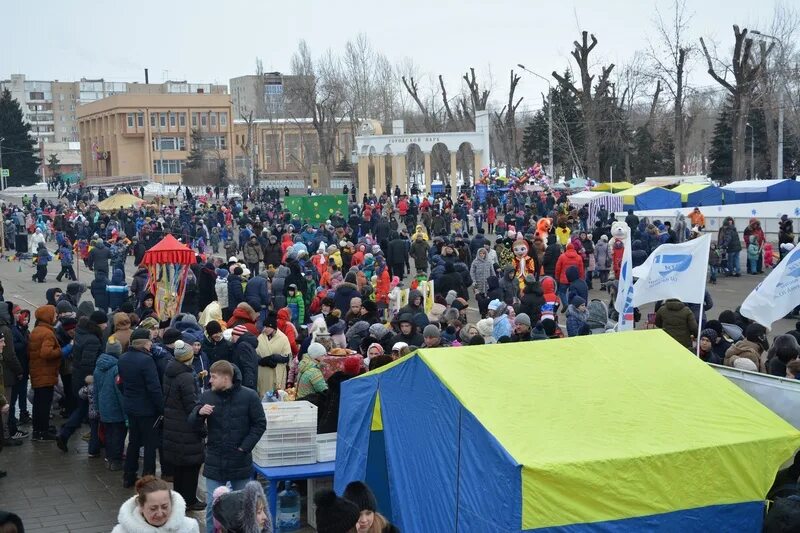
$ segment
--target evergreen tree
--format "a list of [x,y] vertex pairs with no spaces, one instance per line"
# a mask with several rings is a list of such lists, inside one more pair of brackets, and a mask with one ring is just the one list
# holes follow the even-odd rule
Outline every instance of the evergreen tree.
[[60,162],[57,154],[53,152],[48,158],[48,169],[50,170],[50,174],[52,179],[58,179],[61,175],[59,170]]
[[657,166],[656,155],[654,152],[654,147],[655,141],[648,128],[643,126],[637,129],[633,136],[633,152],[631,158],[631,171],[632,177],[637,181],[643,180],[646,177],[655,175],[655,170]]
[[665,121],[658,133],[654,148],[655,161],[656,163],[653,175],[661,176],[672,175],[674,172],[674,149],[675,149],[672,129]]
[[341,172],[351,172],[353,168],[351,163],[347,157],[343,156],[339,161],[336,166],[335,170]]
[[220,158],[218,168],[218,178],[220,186],[227,186],[227,163],[224,158]]
[[714,129],[711,145],[709,152],[709,177],[715,180],[725,183],[729,183],[732,179],[732,112],[730,102],[726,102],[723,106]]
[[530,166],[538,161],[547,167],[549,157],[548,120],[546,111],[542,110],[538,110],[524,129],[521,150],[522,155],[525,166]]
[[201,169],[205,158],[205,151],[203,148],[203,136],[199,129],[192,129],[191,138],[191,149],[185,166],[190,169]]
[[5,89],[0,97],[0,138],[4,139],[2,143],[2,167],[9,170],[10,175],[7,181],[9,186],[31,185],[39,181],[36,173],[40,163],[40,159],[37,155],[37,143],[30,135],[30,126],[23,121],[23,114],[18,102],[12,98],[9,90]]

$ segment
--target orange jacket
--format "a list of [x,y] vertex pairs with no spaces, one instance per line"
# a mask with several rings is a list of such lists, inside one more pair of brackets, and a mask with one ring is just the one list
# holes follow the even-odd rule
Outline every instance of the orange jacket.
[[29,338],[28,350],[31,384],[35,388],[55,386],[58,381],[59,370],[61,362],[61,349],[52,324],[55,322],[56,308],[51,305],[45,305],[35,311],[36,324]]
[[390,289],[390,278],[388,272],[388,268],[384,268],[383,272],[377,276],[376,297],[375,299],[376,303],[383,303],[388,304],[388,296]]

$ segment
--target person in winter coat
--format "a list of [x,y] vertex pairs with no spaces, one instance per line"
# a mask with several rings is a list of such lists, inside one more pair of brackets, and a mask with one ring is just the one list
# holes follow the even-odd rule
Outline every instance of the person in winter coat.
[[517,314],[523,313],[527,315],[532,323],[535,324],[541,319],[541,309],[545,302],[543,291],[539,283],[534,280],[526,281],[518,309]]
[[419,290],[415,289],[409,290],[408,303],[399,310],[398,315],[399,316],[406,314],[410,314],[412,318],[416,315],[421,314],[426,314],[423,305],[423,295]]
[[205,335],[201,343],[201,350],[207,355],[210,365],[219,360],[233,361],[233,347],[232,343],[224,338],[222,327],[218,321],[212,320],[207,323],[205,327]]
[[256,235],[251,235],[247,241],[243,248],[243,255],[244,261],[248,268],[252,273],[256,277],[259,273],[259,267],[264,258],[263,250],[258,242]]
[[62,354],[71,355],[73,345],[69,344],[62,349],[56,336],[54,328],[56,321],[56,308],[50,304],[37,308],[34,315],[36,320],[34,328],[30,335],[28,349],[31,385],[34,391],[33,408],[33,440],[55,440],[55,436],[49,433],[49,417],[55,386],[58,382]]
[[234,345],[230,362],[238,367],[242,376],[241,382],[243,386],[253,390],[257,390],[258,376],[259,367],[258,362],[259,358],[256,349],[258,345],[258,340],[256,336],[251,333],[242,326],[236,326],[232,332],[232,338]]
[[123,352],[128,350],[130,339],[132,332],[130,315],[123,312],[117,312],[112,316],[113,326],[113,333],[118,342],[122,345]]
[[298,376],[296,381],[297,393],[297,399],[300,400],[316,393],[324,393],[328,388],[318,364],[318,360],[325,355],[327,351],[324,346],[313,341],[309,346],[307,353],[303,355],[298,366]]
[[187,508],[183,497],[176,491],[170,491],[168,483],[149,474],[136,482],[136,494],[124,502],[120,508],[118,516],[118,523],[111,533],[199,533],[199,526],[197,520],[185,515]]
[[107,312],[109,308],[109,297],[108,288],[109,282],[105,272],[97,272],[93,280],[90,285],[90,292],[95,303],[96,308],[102,311]]
[[199,304],[199,298],[197,277],[194,271],[200,269],[194,266],[188,270],[184,292],[183,300],[181,303],[180,312],[190,314],[194,316],[198,315],[200,311]]
[[145,267],[141,267],[134,273],[130,288],[130,292],[135,298],[135,304],[139,305],[142,299],[146,293],[146,289],[148,281],[148,272]]
[[118,364],[119,384],[123,397],[123,404],[130,431],[129,443],[124,466],[123,485],[127,488],[133,486],[139,466],[139,449],[144,445],[143,475],[155,474],[155,456],[158,443],[158,432],[154,425],[158,417],[163,411],[163,393],[157,365],[152,353],[153,345],[149,331],[142,328],[138,328],[132,333],[129,350],[120,357]]
[[303,294],[300,292],[295,284],[289,284],[286,300],[286,307],[291,311],[291,320],[297,329],[298,328],[305,323],[305,302]]
[[668,299],[664,303],[657,311],[655,321],[656,326],[663,329],[678,342],[685,347],[692,350],[692,339],[697,333],[698,324],[691,310],[682,302],[676,299]]
[[398,276],[401,282],[404,276],[405,264],[408,255],[407,240],[402,238],[397,232],[391,232],[390,239],[386,253],[386,261],[390,271],[389,276]]
[[766,335],[766,329],[760,324],[754,323],[749,325],[745,331],[745,339],[739,341],[732,345],[725,353],[724,366],[735,367],[737,359],[742,358],[750,360],[755,366],[758,372],[766,373],[765,358],[762,358],[762,354],[770,348]]
[[268,276],[266,272],[252,277],[248,282],[244,292],[245,301],[252,307],[255,312],[260,314],[263,319],[270,304],[270,294],[268,288]]
[[259,359],[258,383],[257,383],[259,398],[263,397],[265,393],[273,390],[285,388],[288,370],[287,366],[291,357],[291,348],[287,338],[277,327],[277,315],[271,312],[265,320],[264,328],[258,339],[257,352]]
[[19,418],[16,422],[20,425],[27,424],[31,419],[31,415],[27,408],[28,402],[28,395],[29,365],[28,348],[30,332],[28,328],[31,314],[29,310],[22,310],[17,305],[12,310],[12,315],[14,322],[11,327],[15,354],[20,362],[22,369],[22,379],[17,381],[13,389],[10,401],[12,405],[11,409],[13,410],[13,404],[16,399],[19,404],[20,413]]
[[430,247],[427,241],[426,236],[417,232],[413,237],[410,249],[410,255],[414,260],[416,273],[427,273],[428,269],[428,256]]
[[204,309],[212,302],[218,299],[215,290],[215,286],[217,275],[213,264],[210,261],[201,267],[197,279],[198,303],[198,309]]
[[40,283],[44,283],[48,272],[48,264],[53,258],[43,242],[40,242],[36,251],[36,273],[32,276],[32,280]]
[[416,326],[413,320],[413,315],[409,313],[401,313],[398,318],[398,324],[399,332],[393,336],[389,342],[392,346],[399,342],[403,342],[411,346],[421,346],[423,342],[423,337],[417,330]]
[[487,281],[490,276],[494,275],[494,267],[488,258],[488,252],[483,246],[477,249],[476,256],[470,267],[470,275],[473,281],[473,285],[476,296],[479,294],[486,294],[488,287]]
[[264,248],[264,263],[268,269],[271,265],[275,269],[282,264],[282,259],[283,253],[281,245],[278,243],[276,235],[273,234],[269,236],[268,242]]
[[[73,394],[77,397],[78,390],[83,386],[86,377],[93,375],[97,359],[103,351],[104,330],[107,320],[106,314],[101,311],[94,311],[90,317],[82,317],[78,322],[75,335],[72,353],[72,382]],[[62,427],[58,435],[57,444],[62,451],[67,452],[68,441],[72,435],[81,425],[88,412],[89,406],[87,401],[79,399],[76,408]]]
[[589,290],[585,281],[579,275],[578,269],[574,266],[567,267],[567,279],[569,283],[567,294],[567,301],[570,303],[575,296],[580,296],[585,302],[589,300]]
[[570,282],[567,276],[567,270],[571,265],[578,269],[578,278],[583,279],[585,275],[582,257],[576,252],[572,243],[568,243],[566,247],[565,253],[558,258],[555,271],[555,277],[558,282],[558,293],[563,302],[569,302],[567,294]]
[[238,532],[249,533],[272,533],[273,529],[270,514],[264,494],[264,490],[258,481],[250,481],[245,485],[244,489],[231,492],[226,486],[220,487],[214,494],[213,510],[214,526],[214,531],[222,531],[234,533]]
[[501,301],[508,303],[512,303],[519,293],[519,282],[513,266],[508,265],[503,268],[502,277],[499,278],[499,285],[502,292],[502,296]]
[[558,243],[555,235],[548,235],[547,240],[547,247],[546,247],[542,263],[542,268],[545,275],[553,277],[556,277],[556,266],[561,254],[561,245]]
[[587,325],[588,313],[585,299],[579,296],[574,296],[566,311],[567,319],[567,335],[570,337],[579,336]]
[[592,334],[599,334],[606,333],[606,331],[615,325],[609,321],[608,314],[608,309],[604,301],[594,299],[589,302],[587,309],[587,318],[586,322],[590,329]]
[[289,342],[293,355],[296,356],[299,352],[299,346],[297,342],[298,334],[297,328],[294,325],[291,320],[291,311],[285,307],[278,310],[276,315],[278,328],[281,331],[285,334]]
[[740,255],[742,248],[742,243],[735,225],[733,217],[726,217],[718,234],[718,245],[726,250],[728,259],[727,270],[729,274],[738,277],[741,275],[740,270]]
[[136,314],[140,319],[142,321],[146,319],[151,317],[158,320],[154,307],[155,300],[155,296],[151,293],[146,293],[143,297],[141,304],[137,309]]
[[241,303],[245,301],[242,276],[243,272],[242,268],[237,266],[234,269],[232,274],[228,276],[227,280],[228,296],[228,311],[229,315],[232,314],[234,309]]
[[787,377],[787,365],[792,361],[796,360],[800,355],[800,345],[793,335],[787,334],[776,336],[768,352],[766,359],[766,371],[771,375],[782,377]]
[[259,335],[259,330],[257,326],[258,314],[247,302],[240,302],[232,313],[226,324],[228,328],[233,328],[239,325],[245,326],[250,333],[254,335]]
[[0,338],[4,339],[0,353],[0,390],[0,407],[8,405],[8,411],[2,413],[2,420],[4,424],[0,437],[7,431],[9,440],[13,437],[17,440],[28,435],[19,431],[15,423],[12,391],[18,381],[22,381],[24,372],[22,365],[16,353],[12,330],[13,318],[12,311],[14,305],[10,302],[0,302]]
[[608,240],[608,236],[602,234],[600,238],[595,244],[594,250],[595,264],[595,270],[598,274],[600,282],[600,290],[606,290],[606,286],[611,265],[610,262],[610,256]]
[[104,351],[98,359],[93,373],[96,398],[101,421],[105,430],[105,445],[107,468],[111,471],[121,471],[125,438],[127,434],[122,394],[116,384],[118,373],[118,359],[124,349],[113,334],[109,338]]
[[[266,429],[266,420],[259,394],[241,385],[241,373],[238,368],[226,361],[218,361],[211,366],[210,371],[211,390],[203,392],[188,418],[188,422],[200,431],[205,427],[207,434],[204,474],[206,481],[206,494],[213,494],[217,488],[230,482],[232,490],[242,490],[251,477],[253,469],[251,453]],[[213,532],[212,505],[207,505],[206,510],[207,531]]]
[[204,460],[204,452],[203,433],[187,421],[199,397],[197,383],[194,377],[192,366],[194,351],[190,345],[179,339],[174,346],[174,358],[167,363],[163,385],[164,403],[163,436],[162,445],[164,459],[173,467],[174,483],[174,490],[182,496],[187,505],[187,510],[192,511],[204,510],[205,506],[196,497],[199,469]]
[[106,291],[108,295],[108,307],[112,311],[117,311],[124,302],[127,301],[129,292],[128,287],[125,283],[125,279],[124,272],[120,269],[114,269],[111,281],[106,287]]

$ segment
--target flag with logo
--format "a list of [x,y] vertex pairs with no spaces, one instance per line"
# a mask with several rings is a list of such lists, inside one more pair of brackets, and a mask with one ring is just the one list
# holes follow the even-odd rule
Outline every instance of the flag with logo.
[[634,326],[633,283],[631,241],[630,231],[626,237],[625,236],[623,255],[620,267],[620,277],[618,286],[618,290],[614,305],[619,315],[617,327],[617,331],[633,330]]
[[639,278],[633,286],[633,307],[654,301],[675,298],[687,303],[702,303],[704,299],[711,235],[707,234],[699,238],[678,244],[663,244],[654,250],[643,264],[633,269],[633,276]]
[[769,329],[773,323],[786,315],[800,303],[800,245],[788,253],[784,258],[762,282],[748,295],[741,306],[740,311],[742,315],[755,321]]

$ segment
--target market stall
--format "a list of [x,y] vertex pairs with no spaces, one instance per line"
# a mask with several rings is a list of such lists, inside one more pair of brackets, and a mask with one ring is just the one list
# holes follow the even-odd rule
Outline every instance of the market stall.
[[610,192],[613,193],[623,191],[629,189],[635,185],[624,181],[618,182],[611,182],[601,183],[592,188],[592,191]]
[[735,202],[728,202],[726,196],[726,203],[748,203],[793,200],[800,200],[800,182],[789,179],[774,179],[770,180],[757,180],[735,181],[721,188],[726,192],[730,191],[736,194]]
[[[351,480],[365,480],[378,495],[378,508],[403,531],[519,532],[524,531],[760,531],[766,494],[780,465],[792,457],[800,444],[800,432],[693,355],[660,329],[513,344],[422,350],[343,384],[334,483],[339,494]],[[492,383],[503,383],[500,389],[486,386]]]
[[644,185],[638,185],[619,193],[623,201],[623,209],[643,210],[654,209],[681,208],[681,194],[663,188]]
[[[728,203],[723,191],[724,190],[709,183],[682,183],[671,190],[680,194],[682,203],[685,207],[708,206],[723,205],[723,203]],[[735,198],[735,193],[731,193],[731,198]]]
[[140,265],[146,267],[148,271],[148,278],[147,291],[155,296],[154,303],[154,309],[160,320],[166,320],[176,315],[180,310],[183,298],[190,265],[195,263],[195,252],[174,238],[171,234],[167,234],[162,240],[145,252]]

